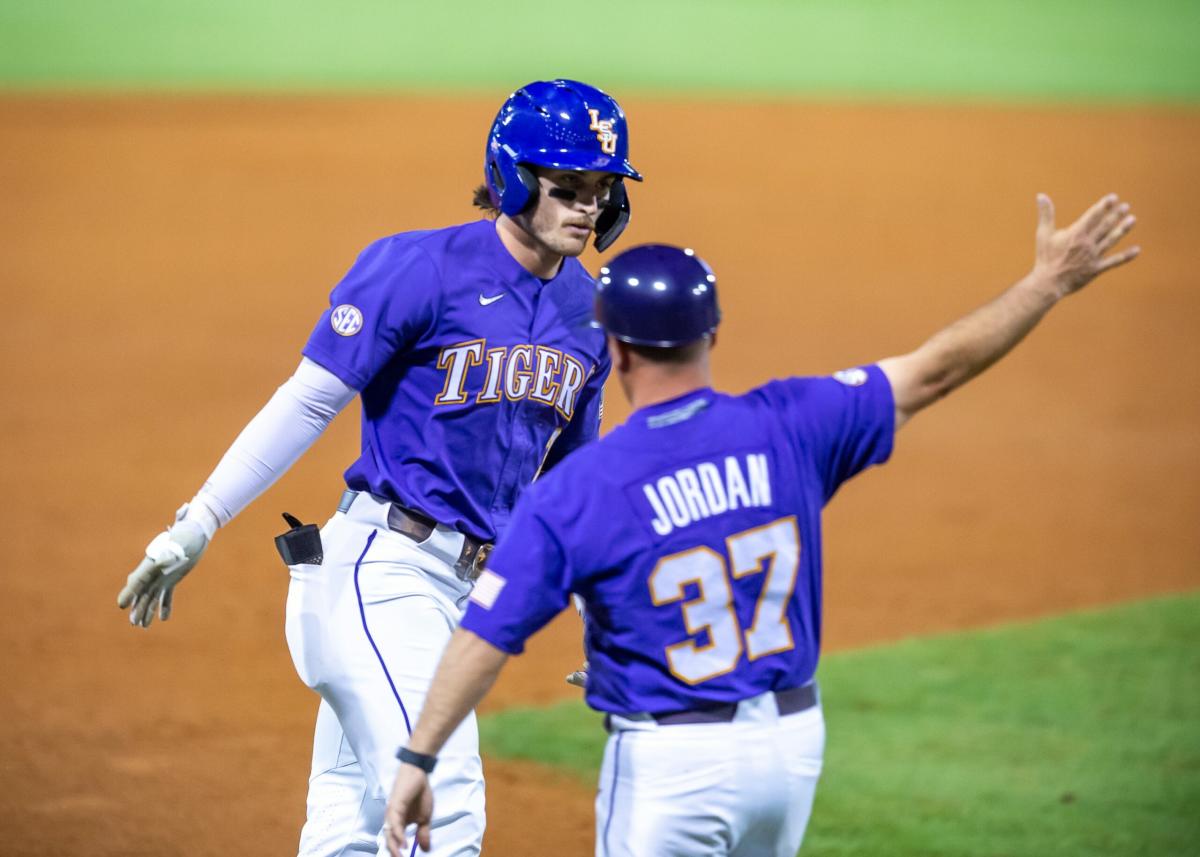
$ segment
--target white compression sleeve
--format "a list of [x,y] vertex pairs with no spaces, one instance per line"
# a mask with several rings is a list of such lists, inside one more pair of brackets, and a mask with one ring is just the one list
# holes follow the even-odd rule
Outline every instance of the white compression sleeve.
[[228,523],[277,479],[311,446],[338,413],[353,399],[357,392],[323,367],[304,357],[295,373],[280,387],[264,407],[246,426],[227,451],[192,502],[186,517],[201,523],[211,537],[217,527]]

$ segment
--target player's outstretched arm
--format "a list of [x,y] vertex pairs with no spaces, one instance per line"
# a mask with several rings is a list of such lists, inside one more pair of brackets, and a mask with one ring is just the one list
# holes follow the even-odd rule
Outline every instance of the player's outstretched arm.
[[225,525],[278,478],[302,455],[357,392],[329,371],[305,357],[297,369],[239,435],[195,498],[176,513],[175,523],[148,544],[144,557],[129,575],[117,599],[118,608],[130,610],[130,623],[135,626],[148,628],[156,614],[164,621],[170,617],[175,587],[196,564],[221,525]]
[[1140,252],[1139,246],[1106,256],[1136,223],[1128,205],[1112,193],[1102,198],[1070,226],[1056,230],[1053,203],[1047,195],[1039,193],[1035,264],[1031,272],[994,300],[940,331],[912,353],[878,362],[891,383],[896,404],[896,429],[919,411],[943,397],[992,365],[1020,342],[1059,300],[1083,288],[1100,274],[1133,260]]
[[[477,706],[491,688],[509,656],[479,636],[460,627],[454,633],[440,661],[420,716],[405,749],[423,756],[434,757],[469,712]],[[433,800],[426,771],[412,764],[400,764],[387,807],[384,828],[388,848],[393,857],[407,857],[406,825],[417,824],[416,840],[423,850],[429,851]]]

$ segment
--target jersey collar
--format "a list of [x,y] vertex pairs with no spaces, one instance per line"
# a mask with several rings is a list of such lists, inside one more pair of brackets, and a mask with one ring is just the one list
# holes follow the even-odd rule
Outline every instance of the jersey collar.
[[661,428],[687,421],[706,410],[712,403],[716,395],[712,387],[702,387],[670,399],[640,408],[632,416],[632,420],[641,426],[649,428]]

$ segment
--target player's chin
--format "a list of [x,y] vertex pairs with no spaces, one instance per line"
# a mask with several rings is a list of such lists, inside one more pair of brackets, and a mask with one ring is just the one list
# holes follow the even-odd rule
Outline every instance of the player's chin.
[[562,255],[572,257],[581,255],[586,248],[592,233],[592,229],[570,226],[564,226],[560,231],[559,249]]

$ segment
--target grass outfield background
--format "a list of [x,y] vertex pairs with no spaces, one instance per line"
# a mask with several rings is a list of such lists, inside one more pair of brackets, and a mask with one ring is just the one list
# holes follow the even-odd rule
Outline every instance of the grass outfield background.
[[0,86],[11,89],[192,90],[494,90],[553,75],[581,78],[615,90],[784,94],[833,97],[893,97],[1116,101],[1200,101],[1200,4],[1190,0],[1145,0],[1137,4],[1107,0],[907,0],[898,3],[881,0],[615,0],[595,9],[540,0],[517,3],[465,2],[417,4],[393,0],[351,0],[341,3],[294,0],[51,0],[39,3],[0,0],[0,29],[6,41],[0,56]]
[[[803,854],[807,857],[951,857],[1015,855],[1196,855],[1200,848],[1200,594],[1189,594],[987,630],[927,638],[825,657],[819,673],[828,728],[826,765]],[[598,715],[576,701],[541,710],[510,710],[481,719],[482,744],[492,756],[536,761],[570,772],[594,787],[605,738]]]

